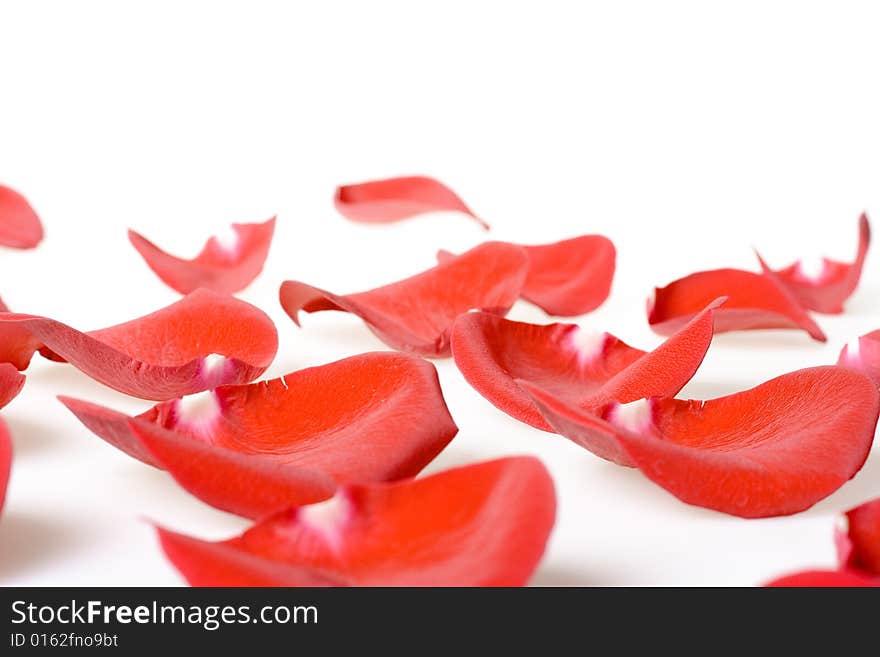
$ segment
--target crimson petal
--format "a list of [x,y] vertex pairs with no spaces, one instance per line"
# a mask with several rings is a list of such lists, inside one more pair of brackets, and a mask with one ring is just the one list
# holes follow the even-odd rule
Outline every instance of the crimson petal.
[[130,241],[157,276],[171,288],[182,294],[187,294],[199,288],[205,288],[222,294],[233,294],[246,288],[262,270],[268,253],[274,231],[275,217],[263,223],[231,224],[235,240],[228,245],[216,237],[211,237],[194,259],[188,260],[170,255],[136,232],[131,230],[128,234]]
[[766,586],[783,587],[880,587],[880,497],[848,511],[845,516],[845,527],[836,530],[835,536],[840,564],[838,570],[809,570],[782,577],[772,581]]
[[795,298],[771,271],[761,274],[735,269],[720,269],[695,273],[675,281],[662,288],[655,288],[654,297],[648,302],[648,321],[654,331],[662,335],[669,335],[677,330],[714,299],[723,296],[728,298],[723,308],[717,312],[715,322],[715,333],[739,330],[762,329],[802,329],[816,340],[825,342],[826,336]]
[[[528,246],[523,245],[529,260],[529,269],[520,296],[551,315],[560,316],[577,316],[593,311],[603,303],[609,295],[615,269],[616,251],[612,241],[600,235],[586,235],[549,244]],[[455,256],[441,249],[438,253],[438,262],[444,262]]]
[[[222,509],[256,518],[288,505],[309,503],[330,497],[337,483],[365,483],[415,477],[449,442],[458,431],[445,405],[434,365],[414,356],[387,352],[377,352],[355,356],[326,365],[301,370],[276,380],[223,387],[191,397],[161,403],[137,417],[137,421],[113,410],[71,398],[59,398],[92,432],[131,456],[168,471],[193,494]],[[258,455],[271,472],[272,481],[257,481],[249,459]]]
[[295,281],[285,281],[280,288],[280,301],[287,314],[299,325],[299,311],[310,313],[327,310],[345,311],[359,316],[381,340],[393,348],[431,357],[448,356],[450,352],[449,335],[452,324],[459,315],[473,309],[504,315],[517,299],[526,276],[528,261],[524,249],[515,245],[499,242],[487,242],[415,276],[369,291],[341,296]]
[[30,249],[35,247],[43,240],[43,228],[39,218],[28,202],[21,194],[6,186],[0,185],[0,245],[22,249]]
[[457,468],[417,480],[341,488],[334,497],[319,504],[288,509],[258,523],[239,537],[217,543],[208,543],[159,528],[158,532],[164,552],[192,586],[270,585],[279,586],[310,586],[319,583],[370,586],[517,586],[526,583],[541,558],[555,518],[555,496],[552,479],[540,461],[530,457],[513,457]]
[[865,374],[880,387],[880,330],[876,330],[858,338],[845,345],[839,355],[838,364],[844,366],[852,368]]
[[430,212],[450,211],[463,213],[475,220],[485,229],[489,230],[489,225],[472,212],[470,208],[449,188],[435,179],[422,176],[410,176],[385,179],[337,187],[334,200],[335,206],[340,213],[351,221],[366,223],[387,223],[399,221]]
[[0,362],[10,362],[20,370],[27,367],[35,351],[40,349],[57,360],[65,360],[92,378],[121,392],[146,399],[163,400],[212,388],[225,383],[243,383],[255,379],[269,366],[277,349],[277,332],[269,317],[258,308],[232,297],[198,289],[175,303],[146,316],[109,328],[83,333],[60,322],[45,317],[11,313],[0,314]]
[[5,423],[0,418],[0,511],[2,511],[4,505],[7,486],[11,470],[12,452],[12,444],[8,429]]
[[870,242],[870,228],[867,215],[863,213],[859,220],[859,241],[855,260],[851,263],[844,263],[826,258],[822,259],[821,270],[817,272],[810,272],[801,260],[781,270],[773,271],[758,254],[758,258],[764,271],[774,273],[804,308],[823,313],[838,314],[843,312],[843,303],[855,290],[859,282]]
[[19,373],[17,369],[10,363],[0,363],[0,408],[6,406],[12,399],[16,397],[22,388],[25,382],[25,376]]
[[838,489],[862,467],[872,443],[880,408],[880,395],[870,379],[849,369],[831,366],[800,370],[776,378],[747,391],[707,401],[658,398],[608,406],[599,414],[589,413],[534,386],[525,384],[548,423],[559,433],[603,458],[638,468],[652,481],[687,503],[743,517],[762,517],[792,514],[804,510]]
[[675,395],[693,375],[705,356],[713,335],[713,316],[724,299],[719,299],[708,306],[687,325],[652,352],[635,349],[608,333],[594,334],[574,324],[537,325],[511,321],[484,313],[469,313],[457,318],[452,331],[452,350],[456,364],[468,382],[495,406],[515,418],[545,431],[553,431],[536,406],[531,396],[517,381],[524,380],[570,403],[586,408],[596,408],[613,401],[626,403],[646,397]]

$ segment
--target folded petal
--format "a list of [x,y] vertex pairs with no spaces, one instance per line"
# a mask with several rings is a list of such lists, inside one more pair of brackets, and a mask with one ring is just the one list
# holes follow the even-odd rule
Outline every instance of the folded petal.
[[[616,251],[612,241],[600,235],[586,235],[549,244],[531,246],[523,245],[529,260],[529,268],[520,296],[551,315],[562,316],[578,316],[596,309],[606,300],[609,295],[615,269]],[[442,249],[438,254],[438,262],[444,262],[455,256]]]
[[30,249],[35,247],[43,240],[43,228],[39,218],[28,202],[21,194],[6,186],[0,185],[0,245],[22,249]]
[[239,537],[217,543],[204,542],[159,528],[162,549],[192,586],[308,586],[321,584],[363,586],[520,586],[527,582],[541,558],[555,518],[555,493],[550,475],[539,461],[530,457],[511,457],[449,470],[423,479],[340,488],[334,497],[318,504],[288,509],[261,521]]
[[0,511],[2,511],[4,505],[7,486],[11,469],[12,453],[12,448],[11,439],[5,423],[0,418]]
[[651,480],[685,502],[743,517],[767,517],[801,512],[838,489],[862,467],[872,443],[880,406],[880,393],[867,377],[842,367],[817,367],[789,373],[746,391],[707,401],[660,398],[608,405],[601,413],[589,413],[534,386],[526,385],[546,420],[556,431],[603,458],[639,468]]
[[843,525],[835,531],[835,540],[837,544],[840,563],[838,570],[809,570],[782,577],[772,581],[766,586],[781,587],[880,587],[880,498],[868,502],[846,512]]
[[449,334],[453,322],[460,314],[476,309],[496,314],[505,314],[517,299],[526,276],[528,261],[524,248],[501,242],[487,242],[415,276],[369,291],[347,295],[338,295],[295,281],[285,281],[280,288],[280,301],[285,311],[297,325],[300,310],[309,313],[327,310],[345,311],[359,316],[381,340],[393,348],[431,357],[449,356]]
[[337,210],[349,220],[364,223],[385,223],[396,222],[426,213],[448,211],[459,212],[471,217],[488,231],[489,225],[472,212],[468,206],[449,188],[435,179],[422,176],[410,176],[385,179],[356,184],[341,186],[337,188],[334,201]]
[[648,321],[654,331],[662,335],[669,335],[677,330],[715,298],[727,296],[727,301],[715,316],[715,333],[739,330],[762,329],[802,329],[815,339],[824,343],[826,336],[801,305],[771,271],[760,274],[734,269],[719,269],[699,272],[677,280],[662,288],[655,288],[654,297],[648,302]]
[[275,217],[264,223],[232,224],[231,239],[223,240],[215,236],[210,238],[196,257],[188,260],[177,257],[167,253],[131,229],[128,234],[132,244],[159,278],[173,289],[185,295],[202,287],[223,294],[233,294],[246,288],[262,270],[269,250],[274,231]]
[[527,381],[561,399],[585,409],[600,407],[612,401],[626,403],[647,397],[675,395],[691,378],[704,358],[713,336],[713,317],[723,300],[719,299],[708,306],[677,333],[652,352],[647,352],[631,347],[608,333],[594,333],[573,324],[537,325],[512,321],[484,313],[469,313],[458,317],[453,328],[451,342],[454,361],[467,381],[494,405],[513,417],[545,431],[553,431],[519,381]]
[[880,329],[853,340],[844,346],[839,355],[838,364],[861,372],[873,380],[880,387]]
[[35,351],[39,349],[56,360],[64,360],[94,379],[121,392],[146,399],[164,400],[227,384],[243,383],[255,379],[269,366],[277,349],[277,332],[269,317],[258,308],[232,297],[198,289],[179,301],[149,315],[109,328],[83,333],[60,322],[44,317],[11,313],[0,314],[0,362],[10,362],[20,370],[27,367]]
[[851,264],[823,258],[815,268],[801,260],[783,269],[775,271],[770,268],[758,254],[763,271],[774,273],[804,308],[818,312],[835,314],[843,312],[843,303],[855,290],[859,282],[870,242],[870,228],[867,215],[863,213],[859,220],[859,240],[855,259]]
[[22,388],[25,382],[25,376],[19,373],[15,366],[9,363],[0,363],[0,408],[6,406],[12,399],[16,397]]
[[[416,476],[449,442],[458,431],[445,405],[434,365],[415,356],[386,352],[362,354],[326,365],[301,370],[271,381],[229,386],[159,404],[134,419],[118,412],[90,403],[64,397],[59,399],[95,434],[135,458],[168,471],[193,494],[222,509],[257,518],[290,504],[305,504],[331,496],[337,484],[389,481]],[[257,486],[249,462],[256,455],[272,467],[273,479]]]

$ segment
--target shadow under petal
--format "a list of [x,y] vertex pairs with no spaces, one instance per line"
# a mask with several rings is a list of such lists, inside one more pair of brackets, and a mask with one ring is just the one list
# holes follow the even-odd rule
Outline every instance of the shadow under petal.
[[34,571],[70,552],[78,546],[88,542],[88,530],[71,522],[58,524],[57,518],[51,521],[35,515],[28,515],[12,510],[5,510],[0,520],[0,583],[13,575],[19,576],[23,573]]

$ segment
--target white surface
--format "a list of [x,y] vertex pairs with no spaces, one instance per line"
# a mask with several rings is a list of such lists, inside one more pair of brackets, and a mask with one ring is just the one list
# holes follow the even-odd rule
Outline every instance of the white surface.
[[[150,272],[125,238],[129,226],[181,256],[194,254],[206,237],[232,221],[260,221],[278,213],[277,235],[264,274],[241,296],[272,314],[282,343],[270,376],[382,346],[356,318],[335,312],[308,316],[298,330],[277,305],[277,288],[284,278],[296,278],[339,292],[359,291],[428,268],[438,247],[461,251],[489,237],[536,244],[589,232],[607,233],[618,246],[618,271],[610,301],[580,322],[647,349],[660,343],[647,327],[643,302],[654,286],[700,269],[731,265],[757,270],[752,244],[777,266],[801,256],[853,257],[859,211],[880,211],[880,90],[877,77],[879,12],[869,3],[735,3],[722,10],[707,3],[532,3],[532,12],[514,3],[303,3],[151,3],[139,9],[112,2],[0,4],[0,180],[25,192],[44,220],[48,237],[36,252],[0,252],[0,294],[13,309],[47,315],[87,330],[143,315],[179,298]],[[496,410],[465,383],[450,361],[437,362],[447,400],[461,433],[428,471],[511,453],[536,453],[553,472],[560,499],[558,522],[536,584],[752,584],[801,567],[833,564],[832,530],[835,513],[880,494],[880,450],[853,481],[814,508],[793,518],[747,521],[685,506],[635,472],[606,463],[561,438],[532,430]],[[179,490],[168,476],[137,463],[93,436],[53,398],[65,393],[135,412],[151,405],[112,392],[72,369],[35,358],[22,395],[2,413],[15,437],[13,476],[0,527],[0,584],[156,585],[182,582],[162,557],[146,518],[207,538],[229,537],[247,524],[204,505]],[[824,346],[795,331],[728,334],[718,338],[685,394],[702,399],[744,389],[792,369],[833,362],[846,340],[880,326],[876,245],[846,316],[817,318],[830,337]],[[379,228],[350,224],[335,213],[331,200],[335,184],[406,173],[427,173],[448,183],[495,228],[488,236],[462,215],[437,215]],[[533,307],[520,303],[510,317],[535,322],[551,321]]]

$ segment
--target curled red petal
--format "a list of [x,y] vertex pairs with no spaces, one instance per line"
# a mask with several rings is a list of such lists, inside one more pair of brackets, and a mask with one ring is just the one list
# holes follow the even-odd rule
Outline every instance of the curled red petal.
[[63,359],[95,380],[124,393],[147,399],[164,400],[212,388],[225,383],[243,383],[255,379],[269,366],[277,349],[277,333],[271,319],[258,308],[232,297],[198,289],[175,303],[153,313],[120,325],[87,333],[80,332],[60,322],[43,317],[10,313],[0,314],[0,362],[10,362],[20,369],[26,369],[36,349],[49,350],[56,360]]
[[847,548],[843,554],[842,567],[868,574],[880,579],[880,498],[868,502],[848,511],[845,516],[846,520],[846,530]]
[[285,510],[255,525],[241,536],[219,543],[210,544],[160,530],[161,542],[167,556],[191,584],[219,586],[246,585],[304,586],[310,581],[326,579],[357,586],[518,586],[526,583],[541,558],[555,518],[556,503],[552,479],[539,460],[529,457],[513,457],[457,468],[418,480],[340,488],[334,497],[319,504]]
[[726,296],[728,300],[715,316],[715,333],[738,330],[761,329],[802,329],[816,340],[826,342],[826,336],[806,311],[771,271],[760,274],[734,269],[719,269],[695,273],[675,281],[662,288],[656,288],[653,296],[648,305],[648,321],[654,331],[662,335],[669,335],[678,329],[715,298]]
[[[549,244],[531,246],[523,245],[529,260],[529,268],[520,296],[551,315],[562,316],[577,316],[593,311],[603,303],[609,295],[615,269],[616,251],[612,241],[600,235],[586,235]],[[444,262],[455,256],[441,249],[438,253],[438,262]]]
[[484,229],[489,230],[489,225],[475,214],[451,189],[435,179],[423,176],[409,176],[392,178],[342,186],[337,188],[334,200],[335,206],[340,213],[351,221],[366,223],[387,223],[399,221],[430,212],[450,211],[463,213],[478,222]]
[[[178,439],[133,426],[128,416],[100,406],[69,398],[59,398],[91,431],[126,453],[156,467],[169,470],[193,494],[221,508],[255,518],[293,503],[302,504],[329,497],[338,483],[345,484],[395,480],[415,476],[448,444],[458,431],[445,405],[434,365],[422,359],[404,354],[380,352],[359,355],[326,365],[301,370],[272,381],[223,387],[191,397],[161,403],[137,417],[140,421],[177,433]],[[302,493],[286,498],[291,486],[282,481],[283,494],[275,493],[275,484],[256,495],[248,474],[230,477],[229,471],[237,468],[254,454],[280,466],[291,468],[292,473],[304,484]],[[207,469],[204,463],[190,468],[187,441],[200,443],[199,454],[212,450],[236,452],[224,461],[228,470],[215,488],[215,468]],[[247,504],[241,502],[242,490],[228,483],[233,480],[242,482]]]
[[625,403],[646,397],[675,395],[691,378],[703,360],[713,336],[713,316],[724,301],[720,298],[708,306],[677,333],[650,353],[636,349],[607,333],[593,333],[573,324],[536,325],[512,321],[484,313],[469,313],[459,317],[453,327],[451,343],[455,362],[467,381],[494,405],[515,418],[546,431],[553,431],[536,406],[531,396],[518,381],[526,381],[570,403],[586,408],[595,408],[613,401]]
[[5,423],[0,418],[0,511],[2,511],[4,505],[7,486],[11,469],[12,453],[12,445],[10,435]]
[[842,571],[812,570],[781,577],[765,584],[769,587],[874,587],[880,587],[880,578],[867,577],[854,572]]
[[300,310],[310,313],[326,310],[340,310],[358,315],[380,339],[393,348],[433,357],[450,355],[449,335],[453,321],[461,314],[476,309],[496,314],[505,314],[517,299],[528,269],[528,261],[524,248],[501,242],[487,242],[415,276],[369,291],[341,296],[295,281],[285,281],[280,288],[280,301],[285,310],[297,325]]
[[171,288],[184,295],[202,288],[225,294],[233,294],[246,288],[261,272],[268,254],[275,227],[275,217],[263,223],[232,224],[233,239],[227,243],[215,236],[210,238],[196,257],[189,260],[170,255],[131,229],[128,234],[130,241],[157,276]]
[[817,271],[812,271],[803,261],[799,261],[783,269],[775,271],[770,268],[758,254],[758,258],[764,271],[774,273],[804,308],[818,312],[833,314],[843,313],[843,303],[855,290],[859,282],[870,242],[870,227],[867,215],[863,213],[859,220],[859,240],[855,259],[851,264],[823,258]]
[[776,378],[747,391],[707,401],[691,401],[662,398],[610,405],[599,414],[587,412],[535,387],[527,386],[546,420],[561,434],[606,459],[637,467],[652,481],[687,503],[743,517],[762,517],[792,514],[804,510],[838,489],[862,467],[872,443],[880,406],[880,395],[870,379],[849,369],[831,366],[800,370]]
[[43,228],[39,218],[28,202],[21,194],[6,186],[0,185],[0,245],[22,249],[30,249],[35,247],[43,240]]
[[869,333],[854,340],[844,346],[839,355],[838,364],[861,372],[873,380],[880,387],[880,329]]
[[0,408],[2,408],[18,395],[25,382],[25,376],[19,373],[17,369],[10,363],[0,363]]

